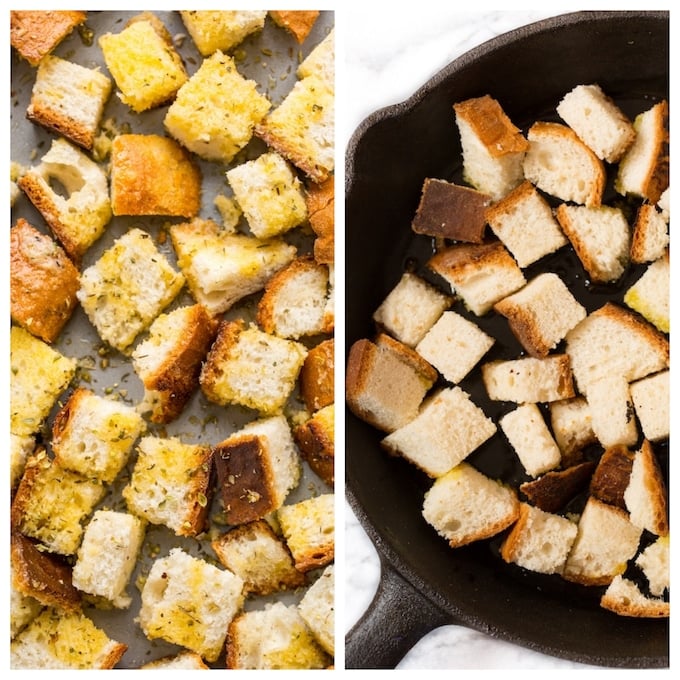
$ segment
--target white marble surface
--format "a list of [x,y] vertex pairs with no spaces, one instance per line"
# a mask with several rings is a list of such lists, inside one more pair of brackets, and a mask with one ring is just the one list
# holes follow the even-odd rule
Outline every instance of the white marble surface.
[[[338,20],[345,24],[344,37],[338,50],[344,51],[343,85],[351,95],[343,101],[342,132],[346,141],[359,123],[374,110],[406,99],[439,70],[468,49],[509,30],[562,12],[558,6],[547,11],[535,10],[461,12],[447,7],[446,3],[425,1],[418,2],[419,12],[386,11],[363,2],[361,7],[338,12]],[[554,670],[589,669],[584,665],[553,658],[500,641],[460,626],[445,626],[431,632],[409,651],[397,669],[550,669]],[[345,542],[346,551],[344,619],[345,632],[360,618],[370,604],[379,581],[379,561],[373,546],[347,504]]]

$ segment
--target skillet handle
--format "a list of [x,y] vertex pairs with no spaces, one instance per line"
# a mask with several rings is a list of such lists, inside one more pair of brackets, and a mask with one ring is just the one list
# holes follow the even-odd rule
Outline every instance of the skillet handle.
[[372,602],[366,612],[347,634],[345,641],[345,668],[394,669],[410,649],[423,637],[432,630],[440,626],[453,623],[452,619],[400,575],[389,563],[381,558],[381,576],[377,591]]

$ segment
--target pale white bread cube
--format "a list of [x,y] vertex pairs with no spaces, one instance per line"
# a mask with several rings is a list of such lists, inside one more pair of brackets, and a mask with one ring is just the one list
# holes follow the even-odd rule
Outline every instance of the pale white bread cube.
[[621,110],[611,97],[606,94],[598,84],[586,84],[576,86],[562,98],[556,109],[558,114],[593,151],[600,159],[609,163],[617,163],[635,139],[635,132],[632,122]]
[[635,582],[618,574],[608,586],[600,601],[600,606],[621,616],[652,618],[667,618],[670,614],[670,603],[661,598],[651,597],[644,594]]
[[637,551],[642,531],[631,522],[627,512],[617,507],[602,502],[590,495],[579,519],[577,535],[565,565],[562,575],[566,580],[584,585],[602,586],[611,583],[615,576],[623,574],[629,560],[633,558]]
[[630,256],[633,263],[639,263],[652,262],[662,257],[668,248],[669,242],[668,222],[663,215],[653,204],[643,203],[638,210],[633,227]]
[[172,548],[167,555],[155,560],[141,591],[141,607],[139,613],[139,626],[150,640],[161,639],[185,648],[198,654],[208,662],[215,662],[223,650],[229,624],[242,608],[244,599],[242,580],[230,571],[219,568],[203,559],[191,555],[180,548]]
[[558,199],[592,207],[601,205],[606,179],[604,164],[595,154],[576,134],[571,128],[560,123],[539,121],[533,124],[527,134],[529,145],[523,164],[524,177],[542,191]]
[[307,590],[298,604],[298,609],[301,616],[305,621],[320,645],[329,655],[334,656],[334,641],[335,591],[334,564],[327,566]]
[[525,181],[486,210],[486,219],[492,231],[503,243],[515,259],[520,268],[524,268],[565,246],[568,242],[554,216],[549,203],[530,182]]
[[569,239],[578,257],[587,273],[594,282],[604,283],[613,282],[619,279],[625,271],[630,259],[631,229],[622,210],[611,206],[590,207],[563,203],[556,209],[556,216],[563,230]]
[[615,303],[609,302],[589,314],[586,318],[567,334],[565,351],[570,358],[575,384],[580,393],[587,396],[589,384],[610,375],[615,375],[631,382],[669,367],[669,340],[652,325],[625,308]]
[[445,379],[453,383],[458,383],[472,370],[491,347],[495,341],[475,324],[454,311],[445,311],[416,346],[415,350],[442,374]]
[[671,278],[669,253],[667,249],[660,258],[649,264],[642,275],[624,294],[624,303],[629,307],[640,314],[660,331],[670,333],[670,286]]
[[669,531],[668,507],[666,486],[661,468],[650,442],[644,440],[640,448],[634,455],[632,468],[627,488],[624,493],[624,501],[630,515],[630,521],[637,526],[659,536],[667,536]]
[[459,387],[455,386],[450,388],[443,388],[427,398],[423,404],[418,415],[410,422],[383,438],[381,444],[391,454],[401,456],[423,471],[431,477],[439,477],[457,465],[496,433],[496,424],[473,402],[468,394]]
[[647,440],[654,442],[668,437],[670,433],[670,401],[671,397],[670,372],[666,370],[634,382],[630,384],[631,395],[636,414],[639,420],[642,431]]
[[670,223],[670,208],[671,210],[670,202],[671,204],[670,195],[670,184],[661,194],[656,204],[656,205],[660,211],[662,216],[666,223]]
[[519,516],[520,504],[514,489],[488,477],[466,462],[462,462],[442,476],[437,479],[425,494],[422,513],[424,518],[453,548],[461,546],[496,535],[516,521]]
[[405,272],[383,300],[373,314],[373,320],[382,329],[410,347],[415,347],[442,314],[451,304],[452,298],[421,277],[411,272]]
[[335,83],[335,50],[334,29],[331,29],[328,33],[311,51],[303,60],[297,68],[297,75],[300,79],[313,75],[320,76],[329,83],[332,89],[334,89]]
[[669,185],[669,156],[668,103],[663,99],[647,110],[637,115],[634,121],[636,136],[634,142],[629,148],[619,164],[614,186],[619,193],[625,196],[632,195],[646,199],[655,204]]
[[641,568],[648,581],[650,591],[653,595],[660,596],[670,587],[670,535],[658,537],[652,544],[647,546],[635,560],[637,566]]
[[127,587],[138,557],[145,534],[145,521],[128,513],[109,510],[96,510],[86,527],[73,569],[73,585],[84,593],[104,598],[115,608],[127,609],[133,600],[127,592]]
[[554,401],[549,403],[551,429],[556,442],[561,450],[563,457],[568,457],[588,445],[597,441],[592,425],[592,418],[587,400],[580,395],[569,399]]
[[553,354],[543,358],[523,357],[516,359],[490,361],[481,366],[483,381],[490,399],[498,401],[508,401],[520,404],[525,403],[551,402],[575,396],[569,356],[565,354]]
[[478,316],[482,316],[491,310],[494,304],[523,287],[527,283],[523,273],[502,242],[489,242],[482,244],[455,244],[436,253],[427,263],[429,268],[448,282],[454,292],[461,298],[468,309]]
[[549,574],[561,574],[563,568],[577,532],[577,524],[560,515],[549,513],[527,503],[521,502],[518,520],[514,524],[501,546],[500,554],[505,561],[535,572]]
[[495,200],[499,200],[524,179],[522,165],[529,144],[518,128],[512,123],[499,102],[488,95],[456,103],[453,108],[461,142],[463,157],[463,174],[465,181],[477,189],[488,194]]
[[185,26],[200,53],[206,57],[218,50],[227,51],[238,45],[248,36],[262,30],[267,14],[267,10],[181,10],[180,15]]
[[138,668],[142,670],[209,670],[210,668],[203,660],[199,654],[189,651],[181,651],[174,655],[162,657],[153,661],[146,663]]
[[587,399],[592,421],[592,428],[598,440],[605,449],[616,445],[631,446],[638,440],[638,431],[630,388],[629,384],[625,378],[615,374],[611,374],[589,384]]
[[518,291],[501,300],[494,305],[494,310],[507,318],[511,331],[530,355],[536,357],[544,357],[562,341],[568,332],[586,316],[586,310],[576,299],[559,276],[552,272],[545,272],[537,275]]
[[561,452],[552,436],[540,410],[535,403],[525,403],[520,405],[500,418],[499,424],[528,475],[536,477],[558,466],[561,460]]

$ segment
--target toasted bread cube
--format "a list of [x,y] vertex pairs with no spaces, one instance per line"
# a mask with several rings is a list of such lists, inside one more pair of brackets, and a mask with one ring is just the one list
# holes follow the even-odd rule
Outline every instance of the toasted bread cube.
[[243,605],[243,581],[230,571],[218,568],[202,559],[190,555],[179,548],[172,548],[167,556],[155,560],[141,593],[142,602],[139,614],[139,624],[149,640],[162,639],[199,654],[208,662],[215,662],[222,651],[229,624]]
[[315,412],[310,418],[296,427],[293,432],[295,440],[303,457],[308,463],[311,469],[331,487],[334,482],[334,462],[335,408],[333,402]]
[[310,11],[298,10],[289,11],[283,10],[276,11],[270,10],[269,15],[274,22],[279,26],[289,31],[294,37],[299,44],[303,43],[314,25],[319,15],[319,10],[314,10]]
[[98,43],[101,49],[107,68],[115,80],[119,98],[135,112],[140,113],[171,101],[188,77],[181,58],[175,48],[171,36],[161,21],[149,11],[132,18],[118,34],[107,33],[99,37]]
[[91,514],[95,506],[104,496],[105,488],[102,482],[87,478],[63,468],[48,458],[44,449],[40,449],[27,460],[25,471],[13,500],[11,514],[13,526],[27,536],[35,539],[44,545],[48,551],[66,555],[73,555],[80,544],[83,532],[83,523]]
[[271,111],[255,128],[255,133],[273,149],[305,173],[310,180],[319,183],[323,182],[333,173],[335,161],[334,135],[335,125],[334,89],[325,79],[315,74],[298,80],[280,105]]
[[12,325],[10,332],[10,432],[16,435],[23,436],[37,434],[60,394],[65,390],[75,375],[76,369],[76,360],[65,356],[46,343],[20,327]]
[[10,432],[10,481],[12,490],[16,487],[23,473],[26,461],[28,457],[34,450],[36,445],[36,441],[33,435],[20,435]]
[[283,414],[258,419],[249,423],[215,446],[214,459],[226,518],[229,524],[242,524],[263,518],[281,506],[291,490],[297,486],[302,472],[300,458],[287,421]]
[[642,275],[626,292],[624,296],[624,302],[627,306],[636,311],[661,331],[665,333],[670,333],[670,261],[667,249],[664,255],[650,264]]
[[269,279],[278,271],[290,263],[296,255],[296,247],[276,238],[265,241],[243,234],[231,233],[210,220],[196,219],[171,226],[170,232],[178,264],[184,275],[193,297],[208,310],[211,315],[217,315],[228,310],[236,303],[248,295],[262,290]]
[[149,234],[136,227],[130,229],[117,239],[109,249],[103,252],[100,258],[82,272],[78,297],[85,312],[103,340],[119,351],[126,352],[140,333],[148,328],[157,316],[172,302],[184,285],[184,276],[174,270],[166,258],[157,248]]
[[[44,218],[46,222],[69,256],[78,263],[87,250],[103,233],[112,216],[112,210],[107,177],[103,168],[89,158],[87,154],[62,138],[55,138],[37,166],[29,169],[19,178],[18,184]],[[62,195],[53,189],[53,180],[64,186],[66,196]]]
[[38,66],[41,60],[47,55],[72,32],[74,28],[84,23],[87,17],[87,11],[70,11],[64,10],[46,11],[42,10],[32,11],[11,10],[10,15],[10,44],[31,66]]
[[92,670],[111,669],[115,667],[127,649],[127,644],[112,639],[87,616],[82,611],[66,613],[56,608],[48,608],[39,614],[12,642],[9,655],[10,667],[15,670],[26,669]]
[[666,370],[634,382],[630,386],[630,391],[636,414],[639,420],[644,435],[647,440],[654,442],[668,437],[670,433],[670,372]]
[[254,159],[241,164],[227,171],[226,177],[234,192],[235,197],[247,220],[252,234],[259,239],[265,239],[280,235],[299,225],[307,219],[307,207],[300,180],[293,172],[287,161],[279,153],[269,152]]
[[52,448],[56,461],[63,467],[88,477],[98,479],[106,483],[112,482],[126,464],[135,441],[145,428],[144,420],[134,407],[126,405],[118,401],[101,396],[84,387],[77,387],[55,417],[52,427]]
[[276,513],[284,537],[294,559],[296,568],[301,571],[305,572],[328,565],[333,561],[335,548],[334,539],[335,532],[334,509],[335,496],[332,492],[308,498],[296,503],[281,506]]
[[179,90],[164,119],[164,126],[171,136],[188,149],[206,160],[230,163],[239,151],[247,145],[253,134],[254,126],[261,121],[271,107],[271,103],[265,95],[259,93],[255,81],[246,79],[239,73],[234,59],[218,50],[202,62],[198,69]]
[[200,385],[206,397],[212,402],[223,405],[236,404],[253,409],[264,415],[272,415],[281,412],[295,387],[298,376],[307,353],[306,347],[299,342],[278,337],[264,332],[252,324],[247,327],[241,319],[221,322],[216,339],[203,366],[200,377]]
[[130,511],[152,524],[165,525],[178,536],[196,536],[204,530],[207,519],[211,497],[212,450],[209,446],[182,442],[179,438],[147,435],[140,440],[136,448],[137,456],[130,480],[121,493]]
[[561,469],[553,470],[547,472],[536,479],[524,482],[519,485],[519,490],[526,498],[530,504],[546,512],[555,513],[562,511],[573,498],[582,491],[586,490],[596,467],[596,463],[592,461],[578,462],[574,464],[563,460]]
[[308,589],[302,598],[298,606],[299,613],[311,630],[319,643],[330,655],[334,656],[334,628],[335,600],[334,595],[335,591],[334,564],[326,566],[317,579]]
[[643,203],[638,210],[633,228],[630,256],[633,263],[638,263],[652,262],[664,256],[669,244],[668,222],[661,210],[649,203]]
[[78,146],[92,151],[104,109],[112,89],[112,82],[108,76],[96,69],[88,68],[61,58],[49,55],[42,59],[38,68],[30,102],[26,112],[27,118],[49,130],[61,135]]
[[[114,215],[158,215],[191,218],[198,214],[201,204],[201,170],[189,153],[175,140],[155,134],[123,134],[115,137],[112,144],[110,165],[111,183],[111,203]],[[183,187],[180,192],[176,187]]]
[[306,199],[309,223],[315,235],[313,250],[315,260],[321,264],[333,265],[335,252],[334,227],[334,177],[332,176],[322,183],[310,183],[306,190]]
[[302,79],[312,75],[316,75],[321,77],[326,80],[332,90],[334,90],[335,82],[335,52],[334,29],[331,29],[327,35],[312,50],[299,65],[296,73],[298,78]]
[[284,541],[279,538],[265,520],[257,520],[233,528],[213,540],[211,544],[221,564],[244,580],[244,594],[268,595],[279,591],[298,588],[305,584],[305,575],[296,569],[291,555]]
[[189,651],[183,651],[173,655],[165,656],[150,662],[146,663],[138,668],[146,670],[210,670],[210,667],[206,664],[198,653]]
[[604,450],[598,460],[589,485],[590,495],[603,502],[626,510],[624,494],[630,480],[634,455],[626,445],[615,445]]
[[10,587],[9,610],[10,618],[10,639],[12,640],[43,610],[43,605],[32,597],[23,595],[12,584]]
[[205,57],[209,56],[219,50],[226,52],[240,43],[248,36],[262,29],[268,12],[262,10],[244,11],[231,11],[223,10],[209,11],[205,10],[193,11],[184,10],[179,13],[186,28],[200,53]]
[[331,337],[310,348],[308,352],[299,375],[298,383],[301,398],[310,414],[334,402],[335,398],[335,378],[334,371],[335,365],[334,338]]
[[129,607],[132,601],[126,590],[144,538],[145,524],[143,520],[128,513],[105,510],[99,510],[94,513],[85,530],[82,542],[78,550],[77,557],[73,570],[73,583],[80,591],[103,598],[117,608],[125,609]]
[[65,325],[71,317],[78,303],[76,293],[79,287],[79,272],[66,253],[52,238],[40,232],[21,217],[10,230],[10,310],[12,320],[44,341],[50,343],[54,342]]
[[666,486],[661,468],[650,442],[644,439],[640,448],[634,455],[629,482],[624,492],[624,499],[625,505],[630,515],[630,520],[633,524],[658,536],[667,536],[669,532],[668,506]]

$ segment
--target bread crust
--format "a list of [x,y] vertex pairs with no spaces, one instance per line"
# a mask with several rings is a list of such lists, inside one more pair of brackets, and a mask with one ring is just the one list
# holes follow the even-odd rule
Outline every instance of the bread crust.
[[320,183],[309,182],[306,189],[306,199],[309,223],[316,235],[313,248],[315,260],[321,264],[334,264],[334,190],[335,180],[332,176]]
[[270,10],[269,15],[277,25],[289,31],[294,37],[299,44],[303,43],[312,29],[319,15],[319,11],[315,11],[293,10],[289,11],[281,10],[278,11]]
[[574,497],[581,491],[587,487],[596,465],[593,461],[586,461],[561,470],[551,470],[534,480],[521,484],[519,489],[533,505],[546,512],[555,513],[560,511]]
[[23,58],[27,60],[31,66],[37,66],[41,59],[48,54],[77,26],[83,23],[87,17],[87,11],[54,10],[50,11],[40,10],[36,11],[10,11],[10,40],[11,44]]
[[329,486],[333,486],[334,482],[334,422],[333,405],[329,405],[315,414],[304,423],[296,427],[293,431],[293,435],[303,457],[308,463],[313,471]]
[[304,362],[298,378],[300,395],[308,411],[312,413],[334,402],[334,365],[334,338],[329,338],[321,342],[310,349]]

